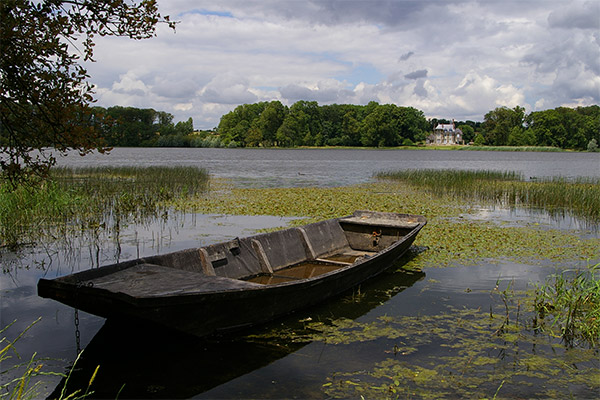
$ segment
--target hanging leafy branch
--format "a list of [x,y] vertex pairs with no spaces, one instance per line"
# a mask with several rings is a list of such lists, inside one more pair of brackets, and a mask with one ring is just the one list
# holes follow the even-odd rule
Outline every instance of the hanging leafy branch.
[[139,2],[129,2],[125,0],[48,0],[38,1],[16,0],[1,0],[0,5],[0,48],[2,52],[0,59],[0,170],[2,178],[10,182],[13,187],[35,175],[45,175],[55,163],[56,154],[74,149],[83,155],[95,150],[106,151],[105,143],[95,126],[99,117],[91,113],[89,104],[93,102],[93,87],[88,81],[89,75],[80,61],[93,61],[94,40],[96,36],[122,36],[137,40],[155,37],[157,23],[165,23],[174,30],[175,22],[159,13],[156,0],[143,0]]

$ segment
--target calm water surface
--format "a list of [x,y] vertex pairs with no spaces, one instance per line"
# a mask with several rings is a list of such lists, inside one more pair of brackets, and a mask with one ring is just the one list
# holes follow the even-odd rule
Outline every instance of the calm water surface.
[[[253,339],[246,337],[289,329],[301,334],[305,322],[345,318],[364,324],[375,323],[388,316],[395,319],[446,314],[450,308],[500,309],[502,304],[490,295],[496,283],[509,284],[520,290],[554,272],[548,268],[508,263],[440,269],[428,269],[421,273],[390,272],[362,286],[360,295],[355,289],[328,303],[299,313],[285,320],[235,336],[204,340],[163,332],[154,327],[125,327],[108,323],[104,319],[81,312],[76,315],[72,308],[37,296],[36,285],[39,277],[51,278],[113,262],[209,244],[240,236],[249,236],[258,229],[286,226],[290,220],[284,218],[186,214],[124,228],[117,239],[106,233],[96,237],[85,236],[26,248],[17,253],[1,252],[2,273],[0,283],[0,322],[3,327],[16,320],[5,334],[11,339],[41,315],[41,320],[18,343],[19,354],[26,360],[35,352],[44,360],[44,371],[63,371],[71,366],[80,347],[86,350],[72,382],[86,382],[97,365],[101,365],[95,388],[97,398],[114,398],[125,382],[121,398],[324,398],[334,386],[373,378],[368,373],[386,360],[399,359],[412,365],[429,366],[453,354],[450,340],[432,337],[431,341],[421,341],[422,334],[403,340],[414,343],[416,351],[404,352],[398,350],[410,344],[398,339],[380,338],[336,345],[319,340],[302,341]],[[525,177],[600,177],[600,154],[580,153],[520,153],[455,151],[357,150],[173,149],[137,149],[116,148],[107,156],[95,154],[84,157],[74,155],[60,159],[59,164],[75,166],[118,165],[196,165],[207,169],[212,176],[231,179],[238,185],[253,187],[286,186],[335,186],[369,182],[376,171],[412,168],[490,169],[522,172]],[[561,220],[518,210],[483,210],[471,218],[498,221],[502,223],[540,222],[547,226],[568,229],[581,228],[571,219]],[[544,397],[546,381],[523,377],[527,384],[505,388],[503,394],[510,397]],[[493,367],[503,371],[514,367],[518,356],[514,355],[488,354],[501,361]],[[47,377],[42,388],[43,395],[51,394],[61,382],[59,377]],[[595,393],[581,384],[570,391],[577,398],[593,398]],[[485,382],[481,384],[487,396],[492,398],[500,382]],[[539,345],[539,353],[563,351]],[[598,368],[598,362],[583,364],[583,368]],[[3,371],[15,362],[15,358],[0,367]],[[11,377],[10,373],[0,377],[3,383]]]
[[192,165],[207,169],[213,177],[231,179],[243,186],[265,187],[270,186],[340,186],[368,182],[376,172],[390,170],[417,169],[494,170],[520,172],[525,178],[562,176],[570,178],[579,177],[600,177],[600,153],[572,153],[461,151],[409,150],[295,149],[244,149],[162,148],[114,148],[109,155],[93,154],[83,157],[73,154],[59,160],[59,165],[71,166],[152,165]]

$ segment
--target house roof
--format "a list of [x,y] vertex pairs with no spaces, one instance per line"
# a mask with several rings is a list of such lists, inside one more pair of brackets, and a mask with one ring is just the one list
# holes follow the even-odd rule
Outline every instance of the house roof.
[[455,129],[454,124],[438,124],[435,129],[436,130],[450,131],[454,131]]

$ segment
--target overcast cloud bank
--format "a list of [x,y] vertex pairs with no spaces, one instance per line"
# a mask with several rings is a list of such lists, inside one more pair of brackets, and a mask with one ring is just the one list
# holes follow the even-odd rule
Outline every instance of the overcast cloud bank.
[[133,41],[122,38],[99,38],[95,49],[96,63],[87,65],[97,92],[98,105],[106,107],[117,105],[156,109],[174,114],[177,121],[193,117],[195,128],[206,129],[218,125],[219,118],[239,104],[277,100],[289,105],[299,100],[315,100],[322,104],[366,104],[370,101],[416,107],[429,117],[482,120],[485,113],[499,106],[524,106],[528,112],[563,106],[600,104],[600,1],[568,1],[534,0],[527,1],[395,0],[345,1],[221,1],[159,0],[160,11],[179,21],[176,33],[160,26],[157,38],[144,41]]

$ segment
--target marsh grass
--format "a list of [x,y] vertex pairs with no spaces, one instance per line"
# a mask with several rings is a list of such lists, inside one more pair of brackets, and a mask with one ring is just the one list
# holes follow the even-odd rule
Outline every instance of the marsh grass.
[[168,201],[195,195],[208,189],[208,174],[204,170],[193,167],[102,167],[100,168],[58,168],[53,170],[49,180],[41,181],[36,185],[19,187],[14,191],[7,186],[0,187],[0,246],[14,248],[26,244],[66,234],[67,232],[106,229],[119,230],[124,223],[135,222],[139,223],[148,218],[159,217],[168,212]]
[[7,377],[10,373],[14,378],[9,378],[5,381],[0,382],[0,399],[5,400],[27,400],[40,398],[43,391],[43,377],[52,376],[64,377],[66,381],[57,400],[81,400],[87,398],[94,393],[90,390],[98,371],[99,367],[97,367],[89,381],[87,388],[83,393],[79,390],[71,393],[67,392],[66,387],[68,381],[82,353],[80,353],[68,374],[43,371],[43,360],[38,358],[35,352],[28,360],[20,362],[21,357],[16,347],[17,342],[32,328],[42,319],[40,317],[28,326],[12,340],[8,340],[5,333],[15,322],[8,325],[0,330],[0,335],[4,335],[0,340],[0,366],[5,365],[4,363],[15,357],[19,360],[6,370],[0,368],[0,376]]
[[572,347],[578,343],[586,343],[592,347],[597,347],[600,343],[600,263],[586,269],[580,270],[566,270],[551,276],[542,284],[536,285],[535,307],[536,315],[535,323],[537,328],[555,335],[561,337],[565,344]]
[[423,169],[413,170],[379,172],[376,177],[380,179],[389,179],[405,182],[411,185],[425,188],[437,195],[448,194],[463,198],[470,198],[498,204],[505,206],[520,206],[540,208],[552,213],[560,213],[566,211],[595,223],[600,222],[600,178],[578,178],[573,180],[560,177],[556,177],[531,181],[525,181],[521,175],[515,172],[481,171],[451,171]]

